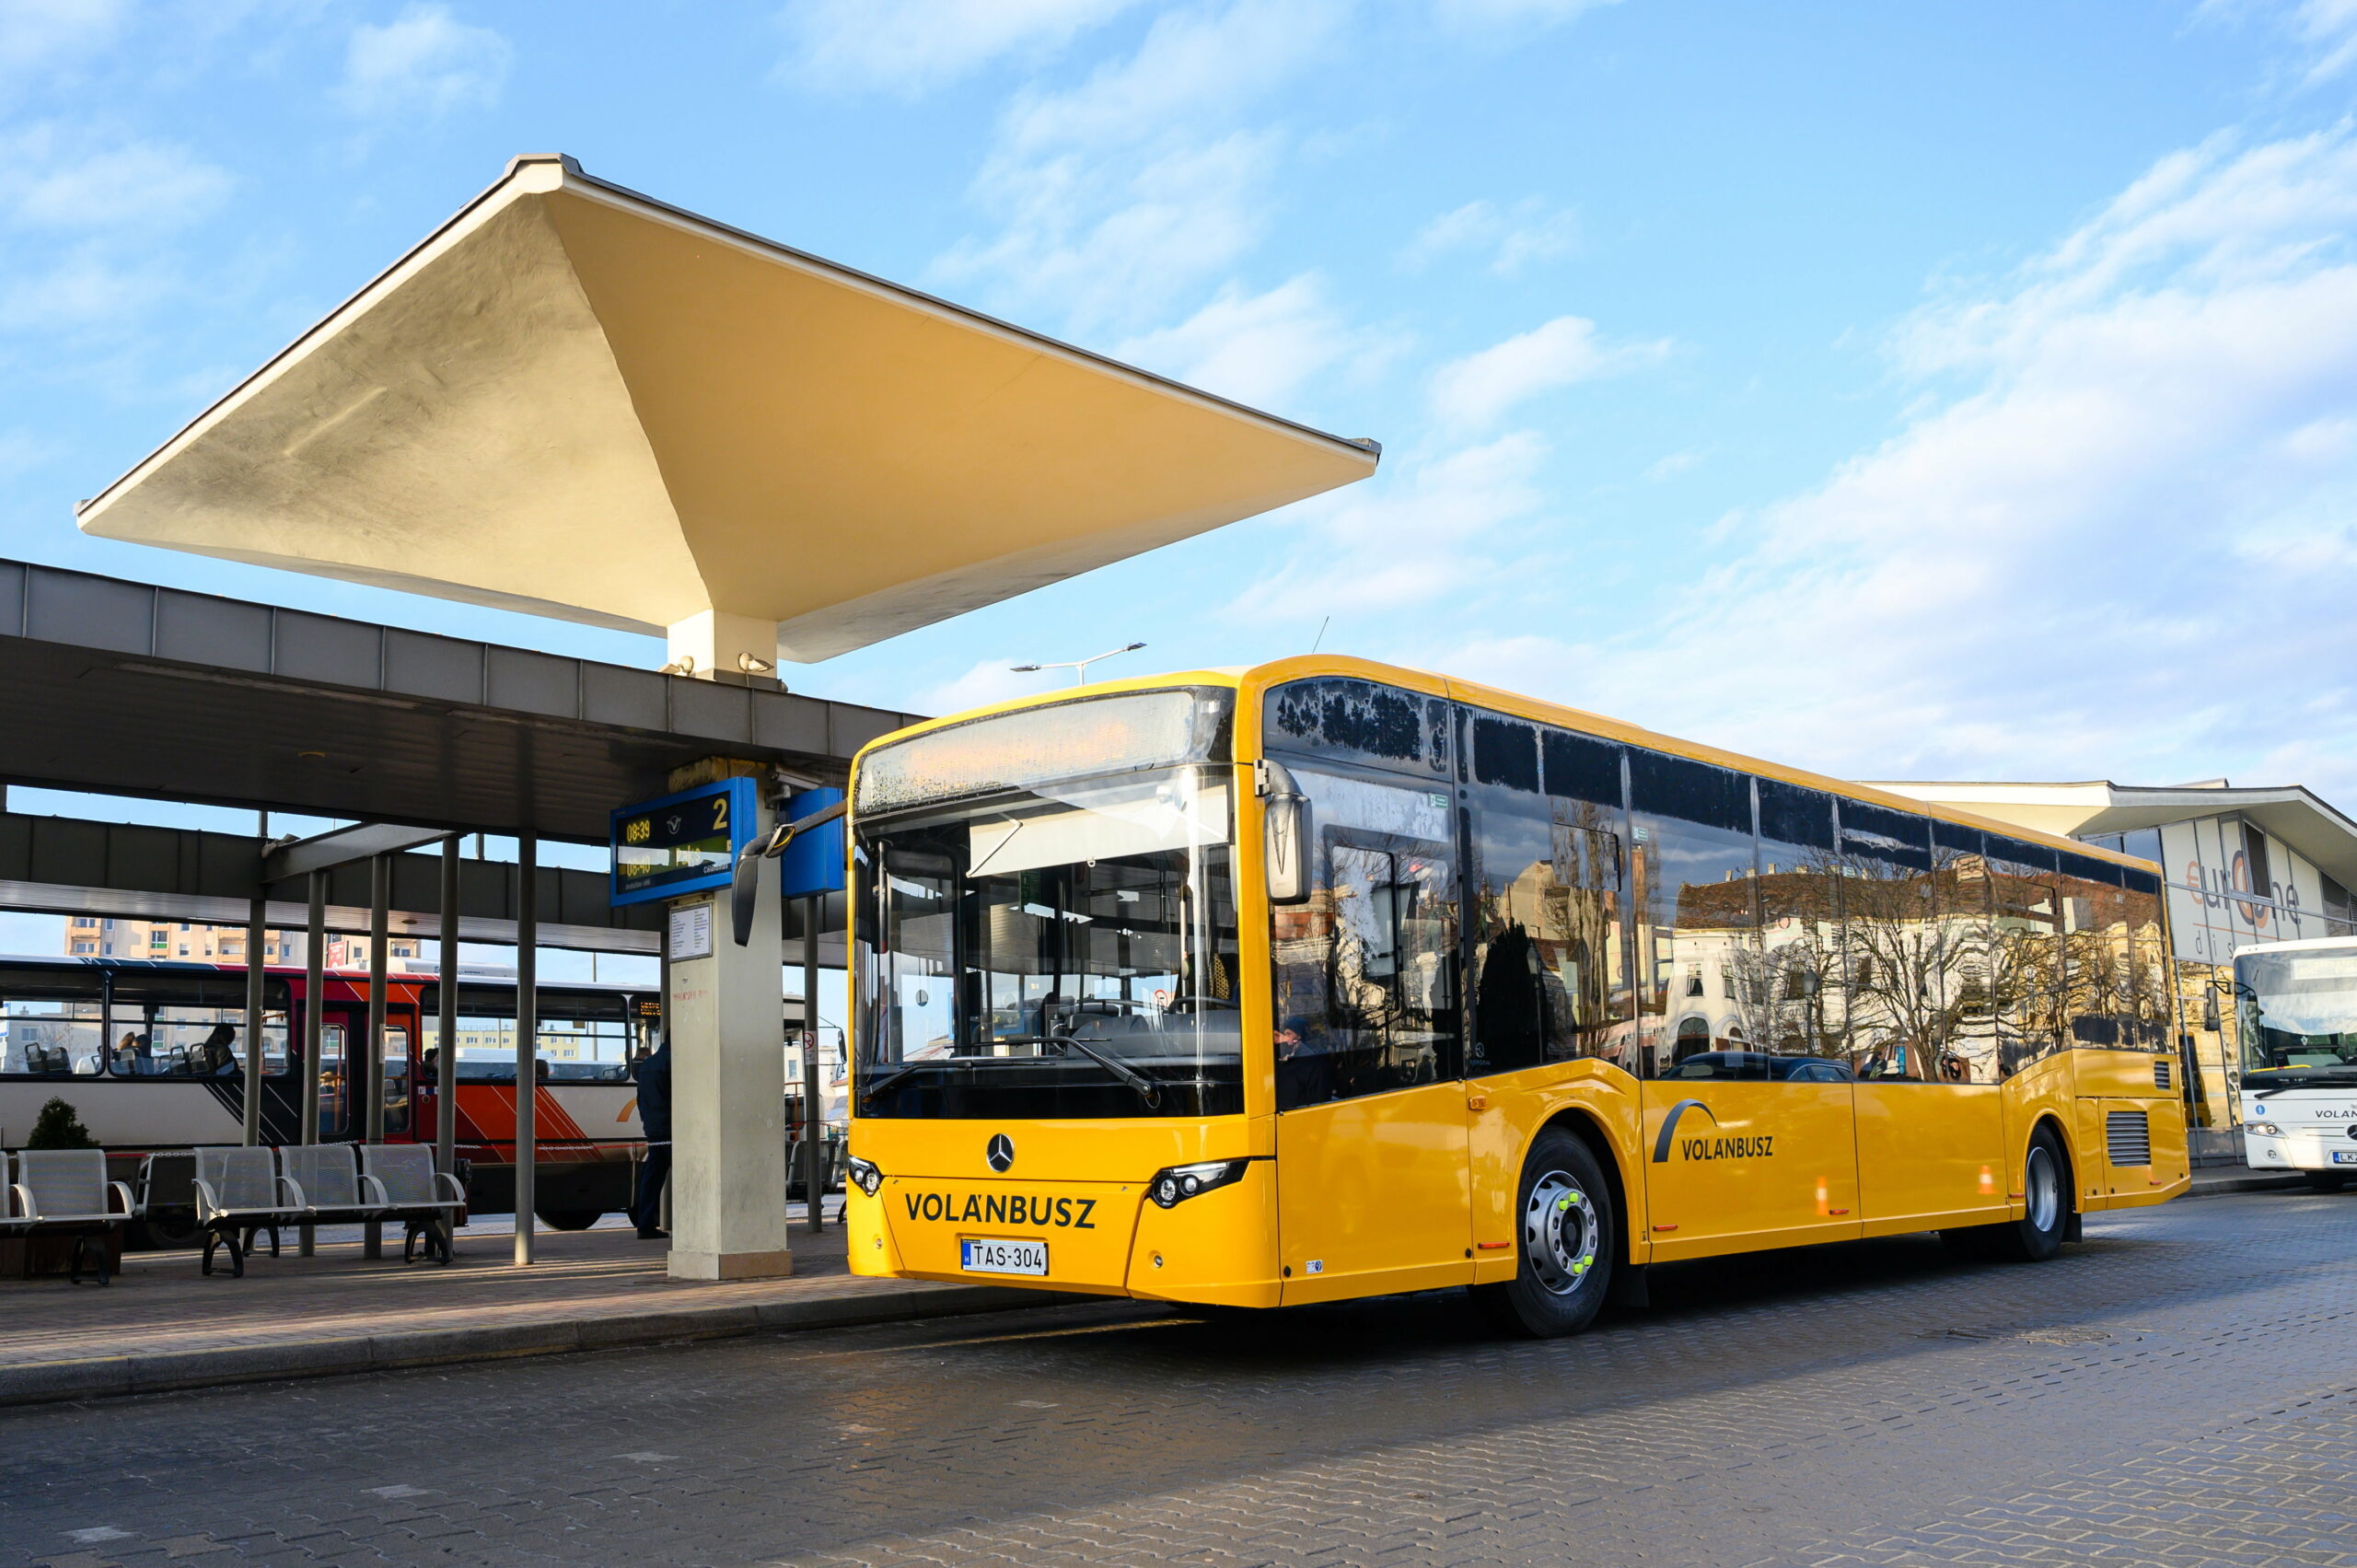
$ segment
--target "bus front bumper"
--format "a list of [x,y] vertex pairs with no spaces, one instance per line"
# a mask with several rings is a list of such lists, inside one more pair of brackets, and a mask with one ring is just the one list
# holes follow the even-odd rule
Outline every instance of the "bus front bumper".
[[[1280,1295],[1273,1223],[1275,1192],[1273,1162],[1252,1160],[1241,1179],[1166,1207],[1148,1200],[1146,1183],[1072,1183],[886,1177],[872,1198],[854,1184],[848,1189],[844,1215],[850,1267],[853,1273],[1221,1305],[1274,1307]],[[1008,1263],[1045,1266],[1037,1272],[1004,1272]],[[1025,1248],[989,1247],[990,1243],[1035,1243],[1044,1257]]]
[[2259,1169],[2339,1170],[2357,1177],[2357,1139],[2351,1139],[2341,1125],[2315,1129],[2288,1129],[2279,1135],[2270,1136],[2245,1131],[2246,1165]]

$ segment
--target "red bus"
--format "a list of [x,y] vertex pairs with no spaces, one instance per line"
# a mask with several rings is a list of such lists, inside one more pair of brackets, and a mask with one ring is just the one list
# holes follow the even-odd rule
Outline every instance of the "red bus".
[[[47,1100],[64,1098],[110,1156],[110,1174],[129,1181],[145,1153],[242,1141],[246,970],[238,966],[91,958],[0,957],[0,1148],[20,1145]],[[660,993],[654,987],[566,982],[537,987],[541,1091],[537,1105],[536,1215],[552,1228],[578,1229],[628,1205],[635,1153],[644,1144],[630,1063],[659,1034]],[[512,981],[461,973],[458,981],[456,1154],[466,1172],[470,1209],[511,1213],[515,1183],[515,989]],[[439,980],[429,973],[388,976],[384,1138],[431,1143],[435,1132]],[[302,1048],[310,1000],[301,969],[265,970],[261,1092],[262,1141],[275,1145],[302,1142]],[[327,973],[321,993],[319,1142],[365,1137],[357,1068],[367,1016],[367,977],[349,970]],[[160,1214],[149,1226],[151,1241],[177,1240],[175,1216]]]

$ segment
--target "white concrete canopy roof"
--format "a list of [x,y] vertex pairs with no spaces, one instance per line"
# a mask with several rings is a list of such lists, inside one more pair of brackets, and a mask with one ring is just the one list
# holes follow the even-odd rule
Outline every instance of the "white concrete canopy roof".
[[1260,413],[668,206],[586,175],[569,157],[518,157],[494,186],[77,513],[86,532],[622,629],[659,633],[711,612],[776,627],[785,657],[823,658],[1365,477],[1379,450]]
[[2056,783],[1966,782],[1877,783],[1875,787],[2060,835],[2079,838],[2131,831],[2215,816],[2241,816],[2304,856],[2345,887],[2357,888],[2357,824],[2303,785],[2233,787],[2223,781],[2176,786],[2124,786],[2107,781]]

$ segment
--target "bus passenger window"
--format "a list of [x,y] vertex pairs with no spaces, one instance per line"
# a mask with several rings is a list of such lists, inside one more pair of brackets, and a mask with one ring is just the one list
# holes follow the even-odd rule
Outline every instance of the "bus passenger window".
[[1984,978],[1996,1040],[1997,1072],[2001,1080],[2058,1048],[2061,1039],[2061,937],[2053,850],[1989,835],[1984,840],[1991,902]]
[[[1768,988],[1761,971],[1751,780],[1731,770],[1633,748],[1629,751],[1634,842],[1631,854],[1637,897],[1640,1018],[1651,1071],[1658,1076],[1698,1054],[1750,1051],[1768,1030]],[[1733,981],[1691,997],[1680,982],[1693,965]]]
[[1284,1109],[1454,1078],[1459,1071],[1456,983],[1457,906],[1448,794],[1295,768],[1296,780],[1310,798],[1319,841],[1313,861],[1314,889],[1306,903],[1273,910],[1272,946],[1278,1109]]
[[1845,799],[1840,802],[1839,868],[1841,877],[1844,1014],[1852,1055],[1860,1080],[1940,1082],[1942,971],[1952,959],[1935,910],[1929,819],[1902,811]]
[[1759,1034],[1755,1042],[1774,1057],[1773,1079],[1782,1082],[1846,1081],[1850,1077],[1842,1016],[1840,878],[1835,854],[1833,799],[1826,793],[1763,776],[1757,781],[1759,817],[1759,880],[1761,922]]
[[[1618,749],[1580,737],[1546,731],[1545,794],[1538,794],[1539,747],[1525,738],[1535,727],[1477,716],[1472,725],[1472,854],[1469,872],[1474,1019],[1467,1057],[1469,1076],[1507,1073],[1553,1061],[1626,1051],[1631,1006],[1625,970],[1620,899],[1623,867]],[[1609,791],[1609,806],[1578,796]],[[1605,753],[1599,760],[1574,749],[1574,742]]]

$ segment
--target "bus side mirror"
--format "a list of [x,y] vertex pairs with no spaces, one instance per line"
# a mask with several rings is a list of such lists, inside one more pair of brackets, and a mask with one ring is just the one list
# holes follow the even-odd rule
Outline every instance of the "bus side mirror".
[[1264,799],[1264,857],[1268,897],[1272,904],[1286,905],[1306,902],[1312,890],[1308,846],[1311,837],[1310,803],[1283,765],[1264,760],[1255,764],[1257,793]]

